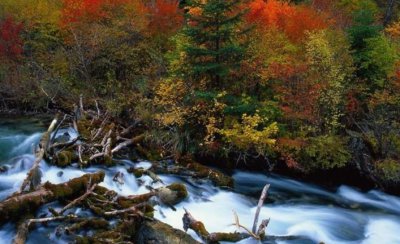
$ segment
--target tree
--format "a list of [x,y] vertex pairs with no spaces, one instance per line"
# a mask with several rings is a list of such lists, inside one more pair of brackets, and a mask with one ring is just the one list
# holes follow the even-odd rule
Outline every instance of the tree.
[[23,27],[23,23],[16,23],[12,17],[9,17],[3,20],[0,20],[0,58],[4,58],[10,60],[14,60],[20,57],[23,51],[23,42],[21,39],[20,35]]
[[241,19],[244,13],[239,8],[240,0],[210,0],[206,1],[196,0],[190,0],[187,4],[189,10],[187,13],[187,19],[188,23],[183,32],[189,39],[189,43],[185,48],[187,59],[192,68],[189,76],[194,80],[199,81],[205,78],[209,79],[207,86],[210,88],[221,88],[227,86],[224,83],[234,67],[239,67],[240,62],[245,51],[244,45],[240,44],[239,37],[243,32],[240,27],[241,23]]
[[179,0],[157,0],[152,3],[150,3],[147,7],[149,14],[149,30],[152,35],[166,35],[177,32],[182,26],[184,21],[184,17],[183,10],[179,6]]
[[301,42],[304,38],[307,31],[318,30],[324,29],[328,27],[329,23],[324,13],[320,13],[308,6],[302,5],[294,5],[285,1],[271,0],[267,1],[261,0],[257,0],[249,2],[249,11],[246,18],[249,23],[255,23],[258,28],[267,31],[273,29],[281,30],[292,42]]
[[352,62],[352,58],[350,54],[350,47],[343,33],[336,31],[330,31],[324,30],[309,33],[306,45],[306,54],[310,67],[307,73],[307,78],[313,83],[319,84],[320,89],[318,93],[318,110],[316,111],[319,116],[319,128],[321,131],[335,134],[341,126],[340,121],[344,114],[344,104],[345,100],[344,96],[349,79],[353,73]]

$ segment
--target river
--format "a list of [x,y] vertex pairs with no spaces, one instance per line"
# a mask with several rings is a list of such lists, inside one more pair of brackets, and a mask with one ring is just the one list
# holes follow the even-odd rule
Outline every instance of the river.
[[[261,210],[260,219],[271,218],[270,224],[267,229],[267,234],[274,235],[300,235],[306,237],[302,240],[291,241],[283,241],[278,243],[369,243],[373,244],[380,243],[390,244],[400,243],[400,198],[375,190],[364,192],[349,186],[342,185],[336,189],[327,189],[274,174],[259,174],[240,171],[236,171],[233,175],[235,186],[233,190],[225,190],[214,187],[207,181],[168,175],[159,175],[164,183],[181,182],[185,183],[189,192],[188,199],[176,206],[177,212],[165,207],[156,207],[155,218],[182,230],[182,218],[185,208],[191,212],[195,218],[202,221],[210,232],[234,232],[236,227],[230,225],[234,222],[233,210],[237,212],[241,225],[251,227],[259,195],[264,185],[268,183],[271,185],[266,202]],[[0,118],[0,166],[5,166],[9,169],[0,175],[0,199],[2,200],[18,189],[33,162],[32,147],[39,141],[41,133],[44,129],[39,120],[30,118],[18,119],[10,119]],[[41,162],[42,182],[49,181],[53,183],[61,183],[89,172],[94,172],[101,169],[107,173],[104,182],[100,184],[123,195],[140,194],[148,191],[146,187],[138,183],[135,177],[127,172],[127,167],[151,167],[149,162],[132,162],[128,160],[119,160],[116,167],[106,168],[98,166],[82,170],[74,167],[63,169]],[[68,243],[68,238],[58,238],[55,234],[55,225],[51,224],[45,227],[38,227],[30,233],[27,243]],[[15,226],[10,223],[0,227],[0,243],[11,243],[15,232]],[[118,172],[124,173],[124,184],[120,185],[111,179]],[[47,213],[48,204],[38,211],[37,215],[41,216]],[[253,240],[247,239],[239,243],[258,243]],[[82,209],[73,209],[74,212],[86,212]],[[193,231],[188,231],[195,238],[199,240]],[[69,129],[70,134],[74,136],[74,131]],[[151,178],[143,178],[150,183]],[[57,202],[50,205],[57,207]]]

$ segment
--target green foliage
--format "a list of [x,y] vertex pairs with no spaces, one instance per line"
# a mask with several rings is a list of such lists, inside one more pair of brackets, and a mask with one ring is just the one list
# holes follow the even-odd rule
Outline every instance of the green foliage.
[[230,73],[235,68],[239,68],[240,61],[245,51],[244,46],[239,43],[239,36],[241,35],[240,26],[240,22],[244,12],[238,10],[240,1],[236,0],[230,0],[226,1],[214,0],[205,1],[197,0],[192,0],[187,3],[189,10],[187,14],[187,19],[188,23],[183,32],[189,39],[185,49],[187,60],[191,66],[190,72],[189,76],[195,80],[209,79],[213,83],[209,87],[225,87],[223,81]]
[[365,39],[366,47],[362,58],[361,69],[368,77],[373,83],[373,87],[379,88],[383,88],[388,77],[392,76],[394,72],[396,63],[399,59],[398,55],[397,50],[390,40],[383,35],[379,35],[379,36],[371,38]]
[[[394,24],[383,30],[381,3],[371,0],[299,1],[190,0],[178,3],[170,0],[150,1],[134,0],[102,1],[83,0],[2,0],[0,4],[0,23],[13,19],[0,33],[0,84],[1,106],[31,110],[55,107],[69,108],[82,92],[89,105],[94,100],[99,101],[101,109],[121,118],[139,121],[149,130],[148,135],[153,145],[171,153],[194,153],[245,158],[250,155],[268,157],[272,161],[285,160],[289,167],[310,170],[346,167],[348,162],[360,155],[368,155],[373,163],[366,165],[381,174],[383,181],[398,182],[400,150],[399,108],[400,78],[399,60],[400,42],[400,24]],[[63,165],[69,161],[69,157],[60,154]],[[344,131],[354,131],[348,137]]]
[[342,137],[335,136],[331,135],[325,135],[319,137],[309,138],[306,145],[301,152],[301,159],[302,165],[306,170],[319,169],[328,169],[344,167],[351,159],[351,155],[346,146],[347,140]]
[[377,168],[380,175],[384,180],[398,183],[399,181],[400,183],[400,162],[392,159],[386,159],[380,162],[377,162]]
[[324,30],[321,31],[309,33],[306,45],[306,55],[310,64],[310,78],[314,80],[321,88],[319,99],[319,105],[318,109],[322,122],[321,128],[330,133],[336,133],[341,126],[340,120],[344,115],[344,97],[348,81],[352,74],[352,59],[348,51],[350,47],[342,33]]
[[[382,83],[382,79],[387,78],[387,73],[384,73],[393,65],[394,59],[393,50],[388,42],[380,33],[382,26],[375,23],[374,17],[372,11],[368,9],[361,9],[355,13],[353,26],[349,28],[348,32],[352,49],[354,50],[353,54],[357,69],[357,74],[360,78],[368,81],[374,86],[378,86]],[[374,58],[386,61],[382,64],[376,64]],[[390,55],[386,58],[384,58],[385,55]]]

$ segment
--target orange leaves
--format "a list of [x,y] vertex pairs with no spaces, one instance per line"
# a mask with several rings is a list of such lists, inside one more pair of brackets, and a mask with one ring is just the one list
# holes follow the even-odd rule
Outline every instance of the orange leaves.
[[385,32],[392,38],[398,40],[400,39],[400,21],[398,21],[393,23],[385,29]]
[[306,121],[312,124],[316,123],[317,117],[316,110],[317,112],[317,101],[321,88],[320,84],[311,83],[306,79],[305,75],[309,67],[305,64],[299,63],[284,64],[274,63],[269,66],[272,76],[282,81],[274,85],[274,89],[277,94],[279,94],[280,106],[281,109],[284,113],[284,118],[291,120],[301,120]]
[[183,11],[179,7],[179,1],[175,0],[156,0],[153,4],[149,4],[147,8],[150,16],[149,31],[155,34],[158,34],[168,32],[174,32],[178,30],[182,26],[184,19],[183,15]]
[[19,58],[23,51],[23,44],[20,38],[20,34],[23,27],[22,23],[17,23],[10,17],[0,21],[0,57],[4,57],[10,59],[15,59]]
[[149,2],[140,0],[63,0],[63,8],[61,12],[61,25],[66,26],[70,24],[93,22],[120,19],[121,17],[128,18],[132,25],[141,29],[145,25],[150,33],[150,34],[154,34],[174,32],[183,26],[183,12],[179,7],[179,1],[175,0],[157,0]]
[[128,3],[128,0],[63,0],[62,19],[62,24],[65,25],[72,23],[80,22],[85,20],[88,21],[93,21],[106,19],[111,17],[113,12],[117,7]]
[[329,21],[322,15],[311,8],[306,6],[300,5],[299,6],[290,4],[287,2],[275,0],[254,0],[249,5],[249,12],[247,15],[247,22],[254,23],[261,29],[268,29],[275,28],[284,32],[290,40],[296,42],[302,40],[306,31],[325,29],[329,26]]

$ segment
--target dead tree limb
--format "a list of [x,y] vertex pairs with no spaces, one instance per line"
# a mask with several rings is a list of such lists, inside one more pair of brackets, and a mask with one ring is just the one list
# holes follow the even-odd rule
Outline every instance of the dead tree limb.
[[257,227],[260,211],[262,207],[267,196],[267,192],[270,186],[270,184],[267,184],[263,189],[263,190],[259,199],[255,215],[253,224],[252,231],[253,233],[257,233]]
[[220,243],[218,242],[223,241],[236,242],[242,240],[249,237],[249,235],[248,234],[236,232],[232,233],[209,233],[202,222],[195,219],[192,215],[190,215],[192,214],[185,209],[185,213],[182,219],[183,223],[183,229],[187,232],[188,229],[192,229],[204,242],[209,243]]
[[109,211],[110,212],[104,212],[104,215],[107,216],[114,216],[125,213],[130,212],[134,212],[141,216],[145,216],[144,215],[138,208],[146,205],[143,203],[136,205],[125,209]]
[[41,187],[34,191],[27,193],[21,193],[15,194],[0,203],[0,225],[12,219],[18,219],[26,213],[34,213],[38,208],[44,204],[58,200],[66,200],[73,199],[83,194],[86,191],[89,180],[93,184],[99,183],[103,181],[105,173],[101,171],[91,174],[86,174],[80,177],[72,179],[67,182],[59,184],[53,184],[48,182],[44,183]]
[[84,114],[83,99],[83,94],[80,94],[79,104],[79,108],[82,116]]
[[136,144],[144,140],[145,139],[145,135],[143,134],[140,135],[135,137],[129,140],[123,142],[119,144],[114,148],[112,149],[112,153],[116,153],[117,152],[123,148],[133,144]]
[[[135,137],[129,140],[123,142],[119,144],[109,152],[111,152],[111,155],[130,145],[138,143],[144,140],[145,136],[146,135],[142,134],[140,135]],[[107,156],[107,151],[103,152],[101,152],[93,155],[90,157],[90,161],[97,159],[97,158]],[[105,147],[107,147],[106,145]]]
[[92,194],[97,185],[98,184],[93,184],[90,188],[90,181],[87,190],[84,194],[72,201],[70,203],[63,207],[63,209],[58,213],[62,215],[65,211],[77,205],[83,201],[90,195]]
[[41,178],[39,166],[41,161],[46,153],[48,149],[50,143],[50,139],[51,133],[54,129],[57,123],[57,118],[58,117],[54,118],[50,125],[48,129],[42,136],[39,143],[39,146],[35,154],[35,160],[32,167],[28,173],[20,188],[20,192],[21,192],[25,191],[29,184],[29,191],[33,190],[40,184]]
[[[257,232],[249,230],[248,228],[244,226],[239,223],[239,218],[234,211],[235,221],[234,225],[238,228],[244,229],[248,233],[241,233],[237,232],[229,233],[222,233],[218,232],[214,233],[209,233],[202,222],[197,220],[185,209],[185,213],[182,218],[184,230],[192,229],[204,242],[209,243],[217,243],[221,241],[236,242],[250,237],[259,240],[264,240],[277,241],[302,239],[305,237],[299,236],[265,236],[265,230],[269,223],[270,219],[263,220],[259,227]],[[255,217],[254,225],[257,225],[259,213],[267,195],[267,191],[270,186],[268,183],[264,188],[261,195],[259,200]]]
[[96,99],[95,102],[97,113],[97,118],[100,118],[101,114],[101,113],[98,102]]
[[68,219],[74,219],[78,217],[75,215],[67,215],[65,216],[60,216],[44,218],[34,219],[29,219],[23,222],[18,228],[17,233],[13,241],[13,244],[24,244],[26,241],[29,231],[33,224],[37,224],[42,223],[42,224],[54,221],[62,221]]
[[63,118],[60,122],[55,129],[52,137],[51,138],[50,143],[53,143],[55,138],[56,138],[56,136],[62,124],[63,124],[67,117],[67,114],[65,114]]

